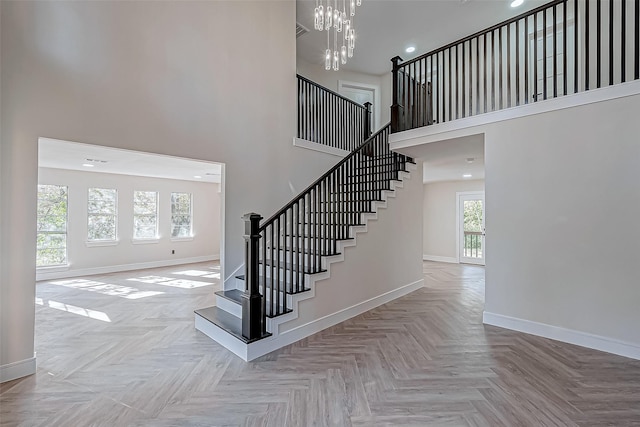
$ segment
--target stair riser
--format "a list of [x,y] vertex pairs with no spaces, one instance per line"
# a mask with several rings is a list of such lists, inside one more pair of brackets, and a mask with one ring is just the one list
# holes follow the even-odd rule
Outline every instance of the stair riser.
[[237,317],[242,318],[242,306],[236,302],[220,296],[216,296],[216,306]]

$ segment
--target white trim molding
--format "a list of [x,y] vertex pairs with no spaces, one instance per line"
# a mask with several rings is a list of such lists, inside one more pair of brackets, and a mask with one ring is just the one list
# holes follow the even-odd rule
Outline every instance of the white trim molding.
[[313,150],[340,157],[346,157],[350,152],[348,151],[322,144],[307,140],[294,137],[293,140],[293,145],[297,147]]
[[35,374],[37,366],[35,354],[33,357],[4,365],[0,365],[0,383],[2,383],[10,381],[30,375]]
[[640,94],[640,81],[632,81],[615,85],[564,96],[496,111],[484,113],[478,115],[391,134],[389,138],[389,145],[392,150],[398,150],[424,144],[462,136],[475,135],[484,131],[476,127],[508,120],[536,115],[579,106],[632,96]]
[[493,313],[485,311],[483,314],[483,323],[486,324],[525,333],[555,340],[584,347],[614,354],[626,357],[633,359],[640,360],[640,345],[622,341],[611,338],[537,322]]
[[36,281],[49,280],[74,277],[94,275],[143,269],[163,267],[185,264],[213,261],[221,259],[218,253],[213,255],[185,258],[138,263],[81,269],[61,271],[46,271],[36,270]]
[[246,361],[250,361],[290,344],[312,335],[337,324],[345,321],[410,293],[423,287],[424,285],[424,278],[417,281],[400,287],[333,313],[287,331],[279,333],[276,337],[263,339],[248,345]]
[[440,262],[447,263],[459,263],[458,259],[455,257],[437,256],[433,255],[423,254],[423,260],[426,261]]

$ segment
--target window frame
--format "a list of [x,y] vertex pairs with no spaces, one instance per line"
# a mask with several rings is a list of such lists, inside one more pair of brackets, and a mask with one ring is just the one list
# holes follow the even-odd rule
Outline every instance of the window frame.
[[[171,196],[170,201],[171,206],[170,238],[172,241],[181,240],[193,240],[193,193],[185,192],[171,192]],[[174,230],[176,226],[174,219],[175,216],[186,216],[187,214],[180,212],[178,213],[174,212],[174,208],[176,205],[174,201],[174,195],[189,195],[189,209],[188,213],[189,221],[189,229],[187,235],[182,235],[174,236]],[[185,227],[182,225],[176,225],[179,227]]]
[[[133,223],[132,240],[136,243],[153,243],[159,241],[159,191],[141,190],[134,190],[133,197]],[[155,196],[155,209],[153,214],[136,214],[136,193],[153,193]],[[153,237],[140,237],[136,236],[136,219],[140,217],[153,217],[155,220],[155,231]]]
[[[40,205],[41,201],[43,201],[40,196],[40,187],[57,187],[64,190],[64,202],[65,206],[64,221],[64,232],[58,231],[44,231],[36,230],[36,269],[48,269],[65,268],[69,266],[68,253],[68,237],[69,215],[69,195],[68,186],[64,185],[50,184],[38,184],[37,189],[37,210],[36,214],[38,227],[39,227],[41,215],[39,215]],[[39,265],[38,262],[39,258],[38,253],[43,249],[64,249],[64,259],[62,263],[56,264],[51,264]],[[47,248],[38,246],[39,235],[64,235],[64,247]],[[48,217],[52,217],[54,215],[47,215]]]
[[[118,190],[115,188],[91,187],[87,189],[87,238],[86,242],[87,246],[107,246],[116,245],[118,242]],[[113,206],[113,213],[97,212],[90,212],[90,203],[93,199],[91,197],[92,190],[114,191]],[[97,216],[113,217],[113,236],[106,239],[101,239],[91,238],[91,217],[99,217]]]

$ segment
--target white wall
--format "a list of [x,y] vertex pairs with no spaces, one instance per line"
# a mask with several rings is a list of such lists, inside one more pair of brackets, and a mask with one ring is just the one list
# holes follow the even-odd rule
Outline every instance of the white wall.
[[391,146],[415,157],[420,157],[420,149],[431,142],[472,135],[485,135],[485,188],[487,240],[485,322],[634,357],[640,359],[640,312],[637,307],[640,297],[636,266],[640,260],[637,244],[640,239],[640,190],[636,173],[640,162],[640,122],[636,119],[640,106],[640,82],[636,81],[543,102],[407,132],[404,139],[399,135],[391,142]]
[[226,278],[243,262],[242,214],[253,211],[268,216],[336,162],[336,157],[291,146],[296,127],[295,26],[295,1],[281,1],[149,2],[1,2],[2,110],[1,124],[2,152],[2,303],[2,326],[0,332],[0,365],[27,360],[33,357],[35,240],[23,237],[35,235],[38,137],[44,137],[226,163],[223,269]]
[[[298,57],[297,62],[297,73],[333,91],[338,92],[338,83],[340,80],[378,86],[380,90],[380,128],[390,122],[391,90],[391,72],[381,75],[376,75],[349,71],[341,69],[338,71],[328,71],[324,69],[324,64],[312,64]],[[391,62],[389,62],[389,67],[391,71]]]
[[315,297],[300,302],[298,318],[282,326],[285,331],[316,321],[322,322],[324,316],[335,314],[389,293],[397,292],[403,287],[422,283],[423,278],[421,252],[422,240],[422,206],[420,202],[422,195],[422,165],[415,171],[411,172],[411,178],[403,180],[403,188],[396,190],[396,197],[388,199],[387,209],[378,209],[378,220],[369,221],[366,233],[357,235],[357,246],[345,248],[344,261],[330,265],[330,280],[319,281],[315,285]]
[[[69,270],[54,273],[54,277],[67,277],[73,275],[90,274],[94,271],[119,271],[126,268],[141,268],[141,264],[148,266],[172,265],[184,261],[219,258],[220,250],[220,196],[218,184],[135,176],[45,168],[39,168],[38,183],[68,186],[68,222],[67,249]],[[87,200],[88,188],[112,188],[118,190],[118,244],[114,246],[96,246],[87,247]],[[133,241],[133,191],[158,191],[158,219],[159,239],[157,243],[141,244]],[[172,192],[192,193],[193,217],[192,226],[193,240],[170,240],[171,222],[171,207],[170,198]],[[40,269],[36,278],[52,276],[44,269]]]
[[467,180],[461,181],[436,182],[424,184],[423,211],[423,255],[424,259],[455,261],[457,257],[456,248],[456,233],[457,221],[456,216],[457,192],[474,191],[484,191],[484,180]]
[[640,357],[640,313],[640,288],[637,275],[640,207],[640,190],[637,173],[640,162],[640,122],[636,119],[640,106],[640,95],[631,96],[508,121],[489,127],[485,138],[487,227],[492,238],[487,240],[486,279],[486,311],[497,314],[601,336],[634,344]]

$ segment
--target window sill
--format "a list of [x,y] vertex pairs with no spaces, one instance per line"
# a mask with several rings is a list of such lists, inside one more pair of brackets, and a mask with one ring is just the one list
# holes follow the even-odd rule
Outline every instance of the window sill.
[[119,241],[117,240],[104,240],[102,241],[86,241],[85,243],[87,247],[99,247],[114,246],[118,245]]
[[35,268],[37,272],[44,273],[57,272],[62,271],[66,271],[70,269],[70,265],[68,264],[62,264],[64,265],[47,266],[43,266]]
[[131,240],[132,244],[136,245],[153,244],[157,244],[161,241],[160,240],[159,238],[152,238],[148,239],[133,239]]
[[173,242],[189,241],[193,241],[194,239],[193,235],[188,237],[172,237],[170,240]]

